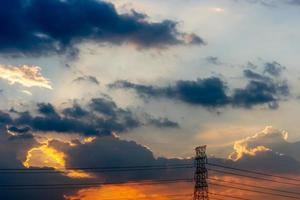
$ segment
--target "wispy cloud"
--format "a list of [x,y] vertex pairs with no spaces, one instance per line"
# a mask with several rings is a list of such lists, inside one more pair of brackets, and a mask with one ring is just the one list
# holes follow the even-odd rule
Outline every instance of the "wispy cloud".
[[41,68],[37,66],[21,65],[23,66],[4,65],[0,64],[0,78],[9,81],[11,85],[12,84],[18,83],[26,87],[40,87],[50,89],[52,89],[51,83],[49,79],[45,78],[41,73]]
[[32,96],[32,93],[30,91],[26,90],[22,90],[21,92],[30,96]]

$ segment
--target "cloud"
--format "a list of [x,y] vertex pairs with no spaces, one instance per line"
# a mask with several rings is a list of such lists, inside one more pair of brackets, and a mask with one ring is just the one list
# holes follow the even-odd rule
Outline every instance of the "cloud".
[[249,79],[249,81],[245,88],[239,89],[235,89],[233,96],[233,98],[237,105],[247,107],[245,108],[250,108],[254,105],[259,104],[264,104],[264,103],[268,104],[269,108],[274,109],[278,108],[278,102],[281,98],[285,98],[289,96],[290,92],[289,86],[286,80],[282,79],[282,73],[285,68],[282,65],[275,61],[271,62],[268,62],[263,65],[261,73],[258,68],[255,72],[252,67],[244,70],[243,72],[245,78]]
[[12,119],[10,115],[9,114],[2,111],[0,111],[0,125],[10,123],[12,122]]
[[275,61],[271,62],[269,62],[265,63],[265,67],[264,72],[272,76],[276,77],[280,76],[283,70],[285,70],[285,67],[283,66],[279,63]]
[[0,37],[0,52],[8,54],[38,56],[56,53],[57,54],[67,52],[71,55],[75,55],[78,51],[75,46],[80,43],[87,41],[91,41],[101,43],[121,44],[128,43],[134,44],[142,48],[164,48],[172,45],[191,44],[201,45],[205,43],[198,35],[181,32],[177,29],[177,22],[170,20],[164,20],[160,22],[150,22],[144,14],[135,11],[125,14],[119,14],[116,10],[113,4],[105,1],[89,0],[84,1],[78,0],[33,0],[29,1],[17,0],[3,0],[0,11],[1,30]]
[[[53,139],[49,140],[46,145],[38,142],[33,138],[25,140],[21,139],[11,140],[7,138],[2,129],[0,136],[0,159],[4,161],[0,163],[2,168],[22,168],[25,160],[30,167],[35,165],[38,167],[48,166],[63,167],[117,167],[132,166],[186,164],[193,164],[193,158],[181,159],[160,157],[156,158],[150,149],[133,141],[127,141],[112,136],[98,137],[91,141],[86,143],[74,141],[73,146],[68,142],[64,142]],[[71,183],[102,182],[105,180],[120,182],[165,179],[171,179],[192,178],[194,173],[194,168],[183,168],[181,169],[157,170],[140,171],[136,170],[121,172],[100,172],[96,173],[90,172],[92,176],[86,179],[76,179],[69,177],[64,174],[14,174],[1,176],[0,184],[14,184],[16,180],[22,180],[22,184],[29,184],[33,182],[37,184],[62,183]],[[213,158],[209,158],[209,162],[229,166],[253,170],[261,170],[267,173],[299,175],[300,164],[289,156],[280,154],[273,151],[259,151],[254,154],[245,154],[239,159],[235,161],[229,159]],[[60,200],[66,195],[76,194],[81,188],[79,187],[73,190],[54,190],[50,194],[45,196],[45,190],[38,190],[34,192],[26,190],[21,190],[17,192],[10,190],[4,190],[0,191],[0,197],[4,199],[30,199],[34,200],[42,198],[46,200],[55,199]],[[266,137],[272,141],[281,140],[286,140],[287,134],[284,132],[277,131],[269,127],[254,136],[244,141],[252,142],[257,139]],[[209,171],[211,177],[219,178],[225,174],[219,174]],[[249,144],[248,147],[253,148],[257,147]],[[42,135],[37,136],[42,138]],[[32,156],[30,159],[28,155]]]
[[[4,161],[0,163],[0,167],[5,168],[25,168],[24,165],[37,168],[48,167],[60,168],[69,167],[99,167],[149,165],[164,165],[178,163],[189,163],[190,160],[160,158],[154,157],[151,151],[147,148],[134,142],[122,140],[110,136],[98,138],[88,143],[78,143],[73,145],[53,139],[48,141],[48,145],[36,142],[34,138],[26,140],[19,139],[11,140],[5,137],[4,130],[0,131],[0,159]],[[62,173],[40,174],[11,174],[7,175],[1,174],[0,185],[21,184],[45,184],[64,183],[75,184],[91,182],[103,182],[104,180],[117,181],[135,181],[169,178],[184,178],[193,174],[193,169],[178,169],[176,170],[150,170],[146,172],[133,171],[123,172],[102,172],[92,174],[92,176],[81,179],[69,177]],[[37,200],[41,198],[47,200],[63,200],[65,195],[75,194],[81,188],[77,187],[72,189],[51,190],[51,194],[45,195],[49,190],[23,190],[17,192],[14,190],[0,190],[0,195],[1,199],[12,199],[16,200],[27,199]]]
[[34,66],[24,65],[20,66],[4,65],[0,64],[0,78],[9,81],[10,84],[13,84],[18,83],[26,87],[39,87],[43,88],[52,89],[52,87],[50,81],[46,78],[42,76],[41,72],[41,68]]
[[273,62],[266,64],[263,72],[257,72],[250,69],[244,69],[244,76],[247,82],[245,86],[241,88],[234,88],[230,90],[224,81],[217,77],[211,77],[194,80],[179,80],[168,86],[158,86],[138,84],[122,80],[109,85],[110,88],[132,89],[141,97],[145,99],[152,98],[165,98],[180,101],[192,105],[199,105],[208,108],[213,108],[224,107],[229,105],[235,107],[252,108],[253,106],[266,104],[272,109],[276,109],[278,106],[278,101],[289,96],[289,87],[286,81],[281,79],[281,69],[278,63]]
[[[264,6],[271,7],[277,6],[281,4],[285,4],[299,6],[300,4],[300,0],[247,0],[247,2],[252,3],[259,3]],[[244,0],[235,0],[236,2],[241,1],[241,2]]]
[[267,151],[271,151],[279,154],[283,154],[291,157],[299,162],[300,162],[299,149],[300,151],[300,143],[298,142],[289,142],[287,141],[288,137],[288,132],[283,130],[279,130],[274,128],[270,126],[267,126],[266,128],[252,136],[235,142],[234,146],[235,152],[231,153],[231,158],[235,159],[236,158],[242,158],[244,154],[245,155],[251,155],[246,151],[254,151],[259,148],[263,151],[265,150]]
[[205,60],[209,63],[216,65],[220,65],[223,64],[218,57],[212,56],[208,56],[210,57],[206,57]]
[[170,120],[166,118],[154,118],[150,117],[149,119],[149,123],[152,124],[157,127],[162,128],[179,128],[179,124],[176,122]]
[[90,100],[89,107],[93,110],[99,113],[101,113],[107,116],[114,117],[116,117],[117,113],[120,112],[125,112],[125,110],[119,109],[117,107],[116,103],[108,99],[102,98],[94,98]]
[[289,0],[289,3],[292,4],[296,5],[300,5],[300,0]]
[[[0,166],[3,170],[3,168],[12,168],[25,169],[23,162],[26,158],[27,152],[32,148],[40,145],[35,139],[34,137],[29,138],[19,137],[19,135],[14,136],[7,134],[5,129],[2,125],[0,128]],[[15,185],[16,183],[21,184],[39,184],[60,183],[65,183],[67,182],[72,183],[76,183],[72,179],[59,173],[55,174],[28,174],[16,173],[18,174],[10,173],[1,173],[0,185]],[[41,199],[50,200],[63,200],[66,193],[71,192],[75,192],[77,189],[71,190],[52,190],[49,194],[45,195],[45,190],[34,190],[34,192],[31,190],[13,190],[0,188],[0,199],[8,199],[19,200],[26,199],[37,200]]]
[[[155,158],[151,150],[133,141],[127,141],[117,138],[108,136],[108,137],[97,138],[92,142],[85,144],[79,144],[76,146],[67,149],[66,154],[68,158],[67,163],[71,166],[104,166],[102,167],[117,166],[123,167],[130,166],[166,165],[171,164],[190,164],[193,162],[189,159],[177,159]],[[141,173],[137,171],[129,171],[126,173],[114,173],[104,172],[100,174],[96,175],[112,181],[126,181],[162,179],[173,177],[181,178],[186,177],[190,177],[193,173],[192,169],[180,169],[176,170],[150,170],[144,173]]]
[[226,91],[227,88],[223,81],[216,77],[211,77],[204,79],[198,79],[195,81],[190,81],[182,80],[178,81],[173,85],[168,86],[164,87],[153,86],[131,83],[127,81],[118,81],[110,85],[110,88],[117,88],[132,89],[136,91],[141,97],[148,98],[146,97],[158,98],[162,97],[167,98],[178,100],[194,105],[200,105],[210,107],[217,107],[226,105],[229,101]]
[[86,135],[96,135],[100,136],[103,135],[112,134],[112,132],[116,132],[120,133],[125,132],[133,128],[140,126],[139,121],[135,117],[130,111],[126,112],[122,110],[118,111],[118,116],[114,115],[105,115],[109,117],[107,118],[97,115],[91,110],[85,111],[91,113],[80,118],[76,118],[75,112],[70,112],[71,108],[66,108],[65,111],[61,114],[56,111],[52,104],[47,104],[43,103],[38,105],[38,110],[41,115],[33,115],[29,112],[25,112],[19,113],[19,117],[15,119],[13,124],[17,126],[29,126],[34,131],[48,132],[51,131],[63,133],[76,133]]
[[[235,160],[235,161],[240,159],[245,155],[255,156],[257,153],[271,151],[271,149],[265,146],[262,141],[267,140],[269,141],[267,142],[276,142],[276,140],[286,139],[287,137],[287,133],[285,132],[280,132],[276,130],[269,126],[265,128],[265,129],[258,133],[253,136],[237,141],[234,144],[234,150],[235,150],[229,157],[230,159]],[[256,141],[260,141],[263,143],[256,143]]]
[[26,90],[22,90],[21,92],[27,95],[32,96],[32,93],[30,91]]
[[232,97],[233,98],[234,106],[241,106],[246,108],[250,108],[256,105],[262,104],[266,104],[272,109],[276,109],[278,106],[278,101],[280,97],[285,97],[289,95],[289,89],[287,85],[277,85],[276,83],[270,82],[265,82],[253,80],[251,80],[246,86],[245,88],[239,89],[235,89],[234,93]]
[[66,108],[62,111],[65,116],[73,118],[79,118],[87,116],[89,113],[88,111],[83,109],[81,106],[76,103],[71,107]]
[[263,81],[269,81],[269,78],[265,76],[250,69],[245,69],[243,72],[245,77],[249,79],[251,79]]
[[77,82],[79,83],[84,81],[87,82],[97,85],[101,84],[100,83],[96,77],[92,76],[88,76],[84,75],[86,76],[81,76],[76,78],[76,79],[73,80],[73,82]]
[[262,170],[271,171],[279,173],[300,173],[300,158],[297,152],[299,151],[300,147],[299,143],[291,143],[287,142],[288,136],[287,131],[275,129],[271,126],[267,126],[262,130],[252,136],[246,138],[235,142],[233,147],[235,151],[229,155],[229,159],[233,160],[235,165],[244,168],[258,169]]
[[53,105],[49,103],[38,103],[37,105],[38,109],[38,112],[44,115],[49,115],[58,116],[58,115]]
[[9,130],[20,130],[24,127],[28,128],[27,132],[53,132],[73,134],[75,133],[88,136],[94,135],[95,136],[100,136],[111,135],[114,133],[123,133],[136,128],[146,125],[152,125],[161,128],[177,128],[179,127],[178,123],[172,121],[166,118],[158,118],[150,117],[146,114],[140,117],[128,109],[124,109],[117,106],[115,102],[107,98],[93,98],[85,105],[80,105],[76,103],[62,109],[58,109],[53,105],[49,103],[39,103],[36,105],[37,109],[37,113],[32,111],[16,112],[13,113],[17,116],[13,118],[8,113],[1,111],[0,114],[0,124],[9,126]]

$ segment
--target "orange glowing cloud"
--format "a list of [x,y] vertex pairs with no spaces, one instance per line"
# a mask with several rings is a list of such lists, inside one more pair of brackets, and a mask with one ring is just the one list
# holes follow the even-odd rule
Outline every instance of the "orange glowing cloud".
[[24,166],[28,168],[31,166],[38,167],[52,167],[55,169],[61,169],[65,167],[65,156],[63,152],[60,152],[51,147],[48,147],[48,144],[44,144],[44,145],[30,149],[27,153],[26,159],[23,163]]
[[269,148],[264,145],[259,145],[259,143],[265,143],[267,144],[273,142],[269,140],[274,140],[275,137],[279,138],[282,140],[287,140],[288,134],[286,131],[281,131],[277,130],[270,126],[267,126],[260,132],[250,137],[244,138],[246,139],[239,140],[234,143],[234,150],[236,151],[231,154],[230,153],[229,159],[236,161],[240,159],[245,155],[255,156],[257,153],[262,152],[272,151],[273,150]]
[[24,166],[28,168],[31,167],[50,167],[55,169],[58,171],[65,172],[66,175],[72,178],[89,178],[92,176],[91,175],[83,171],[77,170],[66,170],[66,155],[62,152],[57,150],[52,147],[48,147],[48,142],[46,143],[41,145],[41,146],[30,149],[27,153],[26,159],[23,163]]
[[179,184],[163,185],[141,185],[130,183],[122,185],[105,185],[101,187],[78,190],[77,194],[64,197],[68,200],[103,200],[118,199],[135,200],[139,199],[140,200],[171,200],[175,199],[182,200],[190,199],[192,192],[191,188],[193,188],[191,184],[183,184],[177,183]]

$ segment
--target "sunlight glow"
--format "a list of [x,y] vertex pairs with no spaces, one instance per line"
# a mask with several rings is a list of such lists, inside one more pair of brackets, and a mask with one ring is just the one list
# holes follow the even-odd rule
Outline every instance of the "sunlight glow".
[[75,178],[90,178],[93,177],[89,174],[83,171],[77,170],[70,170],[66,171],[66,161],[65,163],[66,156],[64,153],[57,150],[53,148],[48,146],[48,143],[46,143],[41,146],[30,149],[27,153],[26,159],[23,163],[23,164],[26,168],[33,167],[49,167],[53,168],[58,171],[65,172],[68,177]]

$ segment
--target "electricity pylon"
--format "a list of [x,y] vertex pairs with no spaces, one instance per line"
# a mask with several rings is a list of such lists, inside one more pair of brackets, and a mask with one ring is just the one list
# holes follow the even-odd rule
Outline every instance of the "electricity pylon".
[[207,184],[208,173],[206,167],[207,160],[206,151],[206,146],[200,146],[195,149],[196,153],[195,162],[195,166],[196,168],[194,179],[195,181],[194,196],[193,200],[207,200],[209,199],[208,192],[208,182]]

